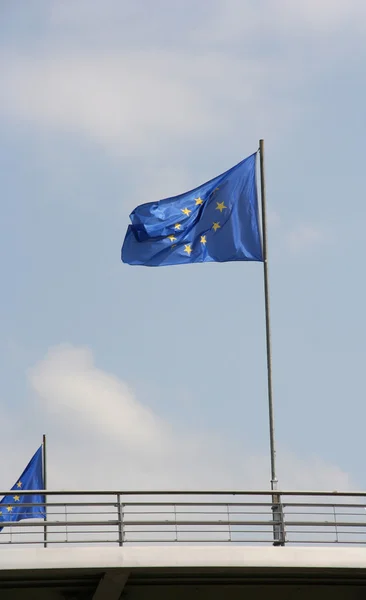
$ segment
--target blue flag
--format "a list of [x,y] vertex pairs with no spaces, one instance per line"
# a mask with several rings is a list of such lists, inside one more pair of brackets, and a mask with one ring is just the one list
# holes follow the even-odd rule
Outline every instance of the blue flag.
[[131,265],[158,266],[203,262],[254,261],[263,261],[261,238],[259,225],[256,180],[256,154],[253,154],[223,174],[189,192],[157,202],[140,205],[130,214],[131,224],[128,228],[122,248],[122,261]]
[[46,513],[45,506],[45,495],[37,493],[22,495],[22,490],[44,490],[44,484],[42,462],[42,445],[34,455],[25,469],[11,489],[15,493],[4,496],[0,503],[0,522],[12,522],[30,518],[45,518]]

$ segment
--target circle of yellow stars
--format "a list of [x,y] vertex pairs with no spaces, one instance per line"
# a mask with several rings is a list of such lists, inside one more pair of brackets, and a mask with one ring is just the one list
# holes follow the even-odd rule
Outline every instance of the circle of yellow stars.
[[[8,513],[11,513],[13,510],[13,506],[10,505],[5,507]],[[20,496],[16,494],[16,495],[13,496],[14,502],[19,502],[20,500]],[[21,481],[18,481],[16,485],[19,490],[22,486],[23,485]],[[3,515],[3,513],[0,509],[0,514],[1,518]]]
[[[216,201],[216,205],[215,210],[217,210],[222,214],[224,210],[228,208],[225,204],[224,201],[220,202]],[[172,244],[172,249],[178,245],[173,242],[177,242],[177,238],[173,233],[167,237]],[[192,252],[192,244],[184,244],[184,251],[189,257]],[[221,226],[220,221],[214,221],[212,225],[212,230],[215,232],[222,227]],[[200,206],[204,204],[205,200],[199,196],[194,199],[196,206]],[[192,212],[191,208],[185,207],[180,210],[188,218]],[[207,244],[207,239],[206,235],[200,235],[200,243],[203,247]],[[174,231],[178,232],[182,230],[182,223],[177,222],[173,227]],[[212,194],[216,194],[219,188],[215,188]]]

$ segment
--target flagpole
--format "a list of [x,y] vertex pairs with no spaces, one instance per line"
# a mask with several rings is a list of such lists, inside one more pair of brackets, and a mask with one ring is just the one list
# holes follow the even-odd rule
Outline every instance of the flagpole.
[[[46,491],[47,487],[47,477],[46,460],[47,456],[46,451],[46,436],[47,435],[43,434],[42,451],[42,468],[43,480],[44,488]],[[47,526],[45,523],[44,528],[44,546],[46,549],[47,545]],[[44,521],[48,520],[47,519],[47,510],[46,506],[47,502],[47,498],[45,494],[45,514]]]
[[[272,355],[271,338],[270,315],[269,281],[268,272],[267,222],[266,205],[266,191],[264,167],[264,139],[259,140],[260,166],[261,194],[262,230],[263,259],[264,273],[265,320],[266,338],[267,372],[268,407],[269,417],[270,449],[271,483],[271,491],[276,492],[278,482],[276,470],[276,458],[275,435],[274,419],[273,398],[272,367]],[[278,494],[272,494],[273,527],[274,545],[284,545],[284,536],[283,515],[280,497]]]

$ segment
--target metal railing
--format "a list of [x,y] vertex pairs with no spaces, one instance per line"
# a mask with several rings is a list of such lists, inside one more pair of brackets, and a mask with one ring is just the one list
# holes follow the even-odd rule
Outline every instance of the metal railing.
[[[47,521],[32,519],[1,523],[0,545],[43,545],[45,527],[47,546],[65,544],[93,545],[162,544],[274,544],[273,504],[271,491],[92,491],[47,491]],[[366,492],[308,492],[282,491],[276,493],[280,500],[282,543],[294,545],[366,544]],[[18,502],[14,505],[18,510],[23,506],[29,506]],[[9,495],[8,490],[0,495]]]

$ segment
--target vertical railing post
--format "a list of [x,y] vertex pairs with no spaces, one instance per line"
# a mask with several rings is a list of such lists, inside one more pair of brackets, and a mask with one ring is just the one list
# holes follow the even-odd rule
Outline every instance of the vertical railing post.
[[228,524],[229,540],[227,541],[231,542],[232,540],[231,530],[230,515],[229,504],[226,505],[227,510]]
[[273,525],[274,539],[273,546],[285,546],[285,525],[283,509],[283,505],[281,501],[281,497],[277,494],[272,494],[272,503]]
[[68,542],[68,514],[67,509],[67,505],[66,501],[64,506],[65,518],[65,541]]
[[335,525],[336,543],[338,543],[339,542],[338,535],[337,518],[336,513],[336,509],[334,504],[333,507],[334,519]]
[[117,492],[117,505],[118,525],[118,540],[119,546],[123,546],[123,514],[121,500],[121,494]]
[[177,514],[176,505],[174,502],[173,508],[174,512],[175,530],[175,541],[178,542],[178,533],[177,518]]

